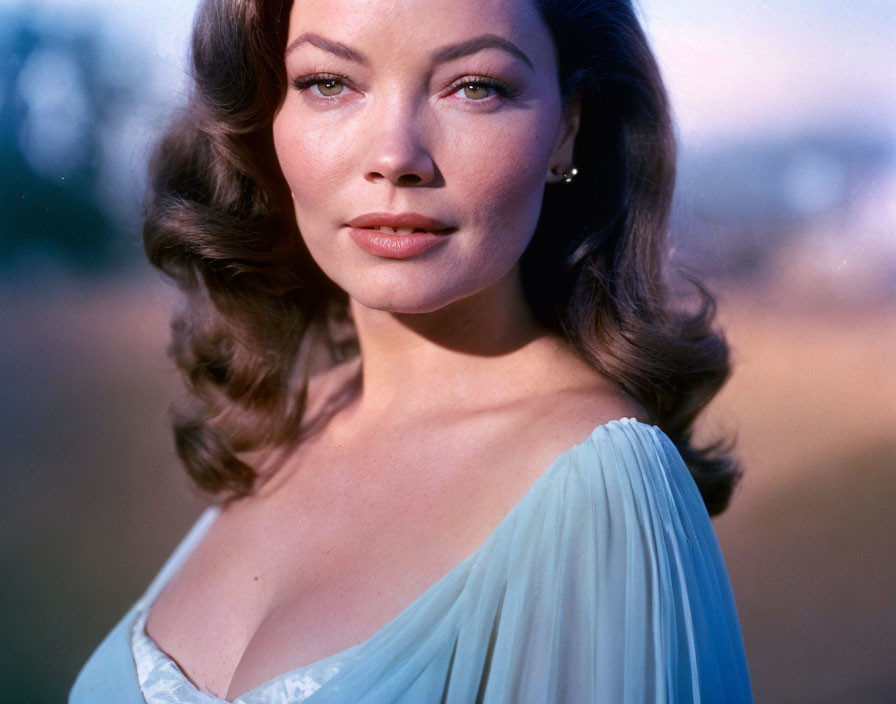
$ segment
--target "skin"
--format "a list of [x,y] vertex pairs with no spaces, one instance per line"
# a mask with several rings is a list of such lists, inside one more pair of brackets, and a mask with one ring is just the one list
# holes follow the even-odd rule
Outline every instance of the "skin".
[[[360,358],[311,380],[306,438],[256,494],[228,506],[152,608],[146,631],[197,685],[229,700],[288,670],[313,662],[367,639],[481,544],[557,456],[587,437],[596,425],[641,411],[623,393],[584,364],[563,341],[540,330],[525,305],[519,284],[518,260],[534,231],[545,186],[570,166],[578,119],[576,105],[563,106],[549,31],[525,0],[304,0],[292,7],[288,45],[310,32],[365,55],[364,65],[304,41],[286,54],[290,80],[317,73],[346,78],[290,89],[274,123],[274,140],[283,173],[292,190],[300,229],[316,262],[348,293],[361,347]],[[458,230],[425,254],[405,260],[384,259],[361,250],[348,235],[346,220],[375,211],[413,211],[449,222]],[[529,60],[493,47],[433,65],[432,52],[485,34],[511,41]],[[468,83],[484,75],[512,85],[512,98]]]

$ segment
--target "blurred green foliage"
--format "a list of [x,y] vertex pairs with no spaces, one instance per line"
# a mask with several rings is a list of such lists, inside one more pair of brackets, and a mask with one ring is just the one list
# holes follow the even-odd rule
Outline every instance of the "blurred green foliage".
[[96,24],[77,27],[47,21],[39,7],[28,5],[0,9],[0,90],[0,273],[38,261],[54,261],[97,273],[120,259],[121,225],[136,208],[113,197],[102,185],[109,164],[107,139],[110,131],[110,118],[134,97],[115,88],[121,84],[121,65],[103,59],[104,38]]

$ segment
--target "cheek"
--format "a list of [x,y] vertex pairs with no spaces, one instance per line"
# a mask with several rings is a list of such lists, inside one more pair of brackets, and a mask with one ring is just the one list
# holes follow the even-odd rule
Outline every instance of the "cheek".
[[340,171],[346,169],[345,159],[339,157],[345,153],[343,141],[337,134],[330,130],[313,128],[306,125],[297,128],[288,116],[280,115],[274,120],[273,127],[274,145],[283,174],[293,193],[297,204],[317,202],[326,197],[340,181]]
[[475,218],[502,239],[512,237],[528,241],[534,230],[540,210],[549,163],[551,143],[547,142],[544,133],[527,124],[518,127],[494,132],[477,145],[478,149],[480,166],[475,171],[475,176],[467,181],[466,196],[471,204],[475,204]]

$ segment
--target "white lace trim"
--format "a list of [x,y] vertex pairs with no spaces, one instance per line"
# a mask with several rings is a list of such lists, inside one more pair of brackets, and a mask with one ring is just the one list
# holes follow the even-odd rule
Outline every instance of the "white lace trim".
[[[145,626],[149,610],[149,605],[139,608],[131,633],[131,648],[135,663],[140,688],[148,704],[221,704],[227,702],[207,692],[197,689],[169,656],[164,653],[146,633]],[[269,681],[233,700],[233,704],[300,704],[336,675],[350,658],[355,648],[343,652],[320,661],[284,674]]]

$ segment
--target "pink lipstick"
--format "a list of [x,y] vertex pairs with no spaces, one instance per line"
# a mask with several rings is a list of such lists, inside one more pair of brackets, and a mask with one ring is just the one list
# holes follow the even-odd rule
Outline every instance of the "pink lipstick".
[[348,222],[349,234],[358,246],[365,251],[376,256],[393,259],[403,259],[415,257],[444,242],[448,236],[458,229],[439,220],[415,213],[369,213],[355,218]]

